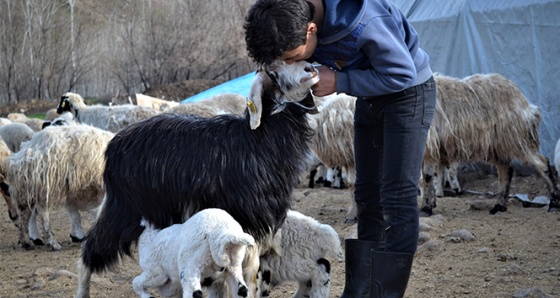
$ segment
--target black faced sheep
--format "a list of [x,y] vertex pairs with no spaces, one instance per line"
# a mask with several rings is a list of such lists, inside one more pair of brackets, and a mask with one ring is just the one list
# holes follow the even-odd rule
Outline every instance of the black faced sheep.
[[[106,167],[103,175],[106,192],[106,197],[96,222],[86,237],[79,266],[80,283],[76,297],[88,297],[91,273],[103,271],[116,263],[121,255],[131,255],[131,244],[136,242],[143,230],[139,223],[142,217],[158,229],[183,222],[196,212],[208,208],[219,208],[228,212],[260,245],[275,233],[284,220],[291,203],[290,198],[309,152],[309,143],[312,133],[307,121],[307,114],[316,110],[309,88],[318,81],[318,73],[311,64],[304,62],[288,64],[280,60],[270,65],[262,67],[254,79],[248,100],[245,117],[237,115],[222,115],[210,118],[169,114],[165,113],[131,125],[120,131],[110,143],[106,152]],[[245,279],[251,292],[255,291],[257,267],[247,270]]]
[[79,94],[68,92],[63,95],[57,108],[57,113],[61,114],[68,111],[72,113],[76,121],[83,124],[88,124],[104,130],[107,130],[114,133],[131,124],[149,118],[160,113],[150,108],[128,104],[128,105],[105,106],[99,105],[89,106],[85,104],[84,100]]

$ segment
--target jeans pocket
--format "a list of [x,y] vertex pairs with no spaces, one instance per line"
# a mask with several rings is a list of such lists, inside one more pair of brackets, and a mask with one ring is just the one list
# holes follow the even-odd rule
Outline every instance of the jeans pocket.
[[422,122],[425,126],[429,127],[433,120],[436,108],[436,84],[434,80],[430,79],[429,81],[423,84],[424,99],[423,108],[423,117]]

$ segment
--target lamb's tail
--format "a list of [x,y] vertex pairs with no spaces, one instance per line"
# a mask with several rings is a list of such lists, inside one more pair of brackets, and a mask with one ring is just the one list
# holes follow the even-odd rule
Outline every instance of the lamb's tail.
[[134,206],[130,204],[135,200],[125,199],[118,196],[111,196],[111,192],[108,190],[103,206],[93,227],[88,231],[85,241],[82,246],[81,257],[79,269],[80,276],[78,292],[76,297],[84,298],[89,296],[89,286],[91,273],[98,273],[109,269],[119,261],[119,257],[122,257],[126,255],[131,256],[131,246],[133,242],[137,241],[144,228],[140,224],[142,217]]

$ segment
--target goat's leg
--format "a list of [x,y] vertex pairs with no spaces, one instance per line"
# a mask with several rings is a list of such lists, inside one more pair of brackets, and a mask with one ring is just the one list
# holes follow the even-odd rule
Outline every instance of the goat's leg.
[[511,182],[513,175],[513,168],[508,164],[498,164],[496,166],[498,171],[498,175],[500,186],[500,191],[497,200],[497,204],[490,210],[490,214],[495,214],[498,212],[503,212],[507,211],[507,203]]
[[45,239],[50,246],[53,251],[58,251],[62,249],[61,245],[58,243],[51,228],[50,223],[48,208],[46,206],[42,206],[42,204],[37,204],[36,208],[37,212],[37,215],[41,218],[42,222],[42,227],[43,235]]
[[43,241],[39,238],[39,233],[37,225],[37,212],[36,208],[33,208],[29,221],[28,225],[29,237],[32,242],[37,246],[41,246],[45,245]]
[[81,216],[78,210],[75,206],[71,205],[67,205],[66,208],[70,218],[71,222],[71,226],[70,235],[69,235],[72,241],[73,242],[77,243],[82,242],[85,237],[85,234],[82,228],[81,223]]

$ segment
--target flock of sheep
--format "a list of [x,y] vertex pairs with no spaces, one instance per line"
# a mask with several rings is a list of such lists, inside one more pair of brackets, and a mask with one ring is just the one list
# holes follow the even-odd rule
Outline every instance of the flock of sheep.
[[[31,119],[22,114],[12,114],[0,120],[0,192],[8,207],[10,217],[19,230],[19,244],[27,250],[46,243],[54,250],[62,249],[49,226],[49,209],[65,207],[70,217],[72,242],[83,242],[79,270],[79,285],[76,297],[89,297],[90,274],[101,272],[115,265],[121,256],[132,255],[131,244],[137,243],[142,274],[134,279],[133,288],[140,297],[150,297],[149,287],[163,296],[203,297],[203,290],[210,297],[224,297],[228,291],[232,297],[267,297],[276,285],[291,281],[299,283],[295,297],[327,297],[329,290],[330,259],[342,260],[341,241],[334,229],[308,216],[289,209],[293,190],[308,171],[319,165],[346,170],[349,187],[356,181],[353,151],[353,119],[355,98],[341,94],[320,98],[312,97],[309,88],[319,79],[312,65],[302,62],[290,65],[278,63],[258,71],[248,99],[234,94],[221,95],[198,102],[173,106],[163,112],[137,105],[87,106],[80,94],[64,93],[55,113],[47,112],[46,121]],[[539,150],[540,109],[529,102],[513,82],[497,74],[479,75],[458,79],[437,74],[437,110],[427,142],[421,186],[421,211],[429,215],[436,206],[436,196],[440,196],[446,168],[456,189],[460,189],[456,177],[456,165],[476,161],[494,164],[498,170],[501,192],[492,213],[505,211],[513,171],[510,164],[515,159],[529,164],[545,179],[551,196],[550,210],[560,208],[560,198],[554,170]],[[98,209],[96,222],[88,233],[83,231],[79,212]],[[555,150],[555,166],[560,169],[560,141]],[[356,218],[352,204],[345,220],[350,223]]]

